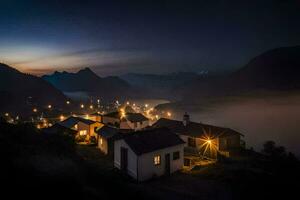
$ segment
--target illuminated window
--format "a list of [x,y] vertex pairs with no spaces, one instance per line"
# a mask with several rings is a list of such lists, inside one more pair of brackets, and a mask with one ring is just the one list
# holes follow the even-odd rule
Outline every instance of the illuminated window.
[[87,135],[87,130],[81,130],[79,133],[80,136],[84,136]]
[[100,140],[100,143],[102,146],[103,142],[102,137]]
[[173,152],[173,160],[178,160],[180,157],[180,152],[178,150],[177,152]]
[[158,155],[154,157],[154,165],[160,165],[161,161],[161,157],[162,156]]
[[78,130],[78,124],[74,124],[76,125],[74,126],[75,130]]

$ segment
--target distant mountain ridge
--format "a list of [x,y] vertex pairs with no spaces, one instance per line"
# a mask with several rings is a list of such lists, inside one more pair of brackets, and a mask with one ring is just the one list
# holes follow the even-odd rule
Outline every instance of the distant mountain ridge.
[[[0,63],[0,97],[1,95],[0,104],[0,110],[11,110],[20,111],[28,109],[32,109],[33,105],[45,106],[49,104],[58,105],[63,105],[66,99],[67,99],[62,92],[58,90],[50,84],[42,79],[33,75],[25,74],[5,64]],[[31,106],[28,104],[34,104]]]
[[120,76],[120,78],[126,81],[131,84],[131,85],[140,89],[145,90],[148,92],[149,96],[159,98],[164,98],[173,99],[178,97],[176,92],[174,93],[175,90],[185,84],[197,79],[202,78],[207,75],[206,73],[200,74],[198,74],[194,72],[173,72],[175,73],[163,74],[148,74],[130,73]]
[[70,73],[65,71],[63,72],[57,72],[57,71],[50,75],[44,75],[42,78],[50,83],[55,87],[60,90],[64,92],[85,92],[92,96],[102,98],[106,100],[111,100],[117,98],[123,98],[131,94],[131,86],[125,81],[117,77],[113,77],[113,76],[101,78],[96,74],[89,68],[85,68],[75,73]]
[[198,80],[191,83],[182,88],[183,96],[186,96],[185,100],[192,99],[196,100],[202,97],[209,96],[216,96],[233,95],[260,90],[291,90],[300,89],[300,46],[295,46],[293,47],[284,47],[270,50],[254,58],[241,69],[227,76],[204,80]]

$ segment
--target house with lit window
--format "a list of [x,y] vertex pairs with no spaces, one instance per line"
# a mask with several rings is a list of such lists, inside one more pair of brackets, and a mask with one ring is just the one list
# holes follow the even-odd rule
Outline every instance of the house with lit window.
[[140,130],[144,129],[149,126],[149,119],[144,116],[143,114],[139,113],[126,113],[122,119],[121,120],[120,125],[120,129],[125,129]]
[[75,137],[76,142],[81,143],[85,143],[87,144],[92,143],[96,143],[98,138],[98,136],[95,132],[96,128],[102,127],[103,125],[102,123],[95,121],[78,117],[70,117],[65,120],[60,122],[59,121],[59,125],[77,131],[77,133]]
[[244,148],[245,144],[241,138],[244,136],[242,134],[236,131],[229,128],[225,128],[206,124],[194,122],[190,121],[190,118],[188,114],[184,114],[183,121],[174,120],[163,118],[160,119],[151,127],[156,128],[166,127],[181,137],[181,139],[185,141],[185,155],[192,155],[210,158],[217,159],[220,154],[227,157],[233,156],[236,152],[237,154],[241,148]]
[[177,135],[173,133],[167,128],[159,128],[157,129],[150,129],[146,130],[138,131],[125,135],[114,142],[114,166],[138,181],[144,181],[156,177],[164,175],[169,175],[174,172],[179,170],[183,167],[184,161],[183,155],[185,142]]
[[95,132],[98,134],[98,141],[97,146],[100,150],[100,151],[106,155],[113,156],[114,150],[114,142],[116,139],[129,132],[133,130],[125,129],[119,129],[108,125],[104,125],[104,126],[97,128]]
[[125,111],[121,110],[121,111],[109,113],[105,115],[103,115],[103,123],[112,126],[114,126],[121,129],[125,129],[140,130],[145,128],[149,126],[149,119],[144,116],[143,114],[139,113],[126,113]]

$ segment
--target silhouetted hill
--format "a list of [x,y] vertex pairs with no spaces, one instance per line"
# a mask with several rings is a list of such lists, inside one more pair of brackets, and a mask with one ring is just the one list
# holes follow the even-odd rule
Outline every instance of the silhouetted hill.
[[181,88],[183,95],[186,99],[196,100],[204,96],[220,96],[241,94],[247,92],[254,92],[258,90],[285,90],[300,89],[300,46],[293,47],[286,47],[274,49],[266,52],[254,58],[245,66],[239,70],[227,76],[197,80]]
[[0,63],[0,111],[22,111],[28,109],[32,110],[32,105],[45,106],[49,104],[58,105],[63,105],[66,99],[62,92],[61,92],[55,88],[50,84],[42,79],[38,77],[27,74],[22,73],[15,69],[7,65]]
[[131,88],[129,84],[125,81],[117,77],[108,77],[102,78],[95,74],[90,68],[86,68],[81,70],[76,73],[62,72],[56,72],[51,75],[46,75],[42,78],[47,81],[60,90],[64,92],[85,92],[92,96],[102,98],[108,100],[119,98],[123,98],[131,94]]

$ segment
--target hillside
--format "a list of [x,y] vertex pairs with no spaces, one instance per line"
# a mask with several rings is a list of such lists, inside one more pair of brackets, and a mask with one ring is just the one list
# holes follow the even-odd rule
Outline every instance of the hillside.
[[117,77],[108,77],[102,78],[95,74],[90,68],[86,68],[81,70],[76,73],[62,72],[56,72],[51,75],[47,75],[43,76],[43,79],[49,82],[55,87],[60,90],[64,92],[85,92],[89,95],[95,97],[101,98],[107,100],[117,99],[121,99],[131,94],[131,88],[129,84],[125,81]]
[[296,46],[292,47],[286,47],[274,49],[266,52],[254,58],[247,64],[239,70],[227,76],[202,80],[197,80],[181,88],[181,90],[185,97],[185,100],[196,100],[205,96],[215,96],[238,95],[245,93],[254,92],[264,90],[276,91],[277,90],[295,90],[300,89],[300,46]]
[[17,111],[21,112],[27,109],[32,109],[32,105],[45,106],[49,104],[58,105],[58,106],[63,105],[67,98],[58,90],[50,84],[38,77],[23,73],[5,64],[0,64],[0,97],[1,95],[0,104],[0,111]]

